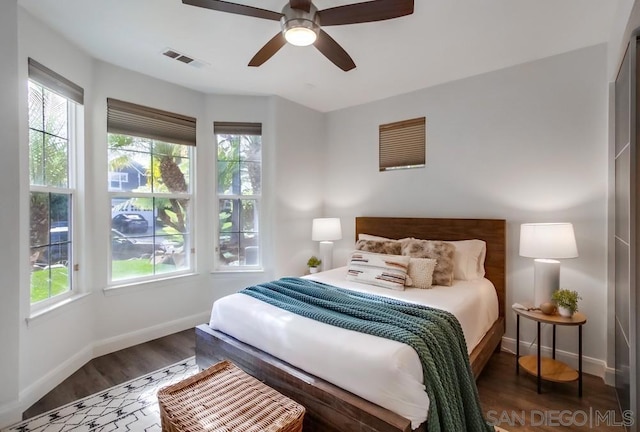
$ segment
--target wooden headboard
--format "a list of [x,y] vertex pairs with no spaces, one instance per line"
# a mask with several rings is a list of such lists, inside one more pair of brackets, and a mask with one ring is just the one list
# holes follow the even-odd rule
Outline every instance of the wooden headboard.
[[486,278],[490,280],[495,286],[499,303],[499,316],[504,317],[505,313],[506,291],[505,271],[506,267],[506,221],[498,219],[456,219],[422,218],[370,217],[356,217],[356,242],[360,233],[375,235],[388,238],[397,239],[408,237],[422,239],[451,241],[473,239],[480,239],[485,241],[487,245],[487,253],[485,263]]

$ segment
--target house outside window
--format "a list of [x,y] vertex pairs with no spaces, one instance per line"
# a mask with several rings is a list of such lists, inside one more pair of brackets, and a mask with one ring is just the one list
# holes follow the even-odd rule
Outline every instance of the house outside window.
[[71,294],[74,287],[74,258],[77,248],[73,236],[76,185],[75,153],[77,137],[76,121],[83,102],[83,89],[32,59],[29,59],[28,117],[29,137],[29,205],[30,219],[29,230],[31,275],[30,280],[30,303],[36,308],[44,307],[61,300]]
[[248,270],[261,268],[262,259],[261,255],[260,230],[262,187],[262,128],[260,123],[248,123],[214,122],[214,131],[216,142],[216,164],[217,170],[216,191],[218,218],[218,226],[216,238],[216,250],[214,266],[216,270]]
[[111,239],[110,284],[114,285],[136,281],[152,280],[192,271],[193,207],[192,184],[192,168],[195,145],[195,120],[196,119],[108,98],[108,186],[111,208]]

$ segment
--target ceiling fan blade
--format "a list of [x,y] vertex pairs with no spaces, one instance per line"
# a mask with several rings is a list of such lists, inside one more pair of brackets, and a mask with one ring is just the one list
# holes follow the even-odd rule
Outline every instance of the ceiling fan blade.
[[282,16],[281,13],[245,5],[237,4],[219,0],[182,0],[183,4],[200,7],[213,10],[265,19],[279,21]]
[[278,51],[286,44],[286,40],[281,32],[279,32],[258,51],[251,60],[247,66],[256,67],[260,66],[268,60]]
[[289,0],[289,4],[292,9],[304,10],[302,11],[308,12],[310,11],[311,1],[312,0]]
[[347,52],[330,36],[321,29],[318,37],[314,43],[314,46],[326,57],[337,66],[344,71],[348,71],[355,68],[356,66],[354,62]]
[[326,26],[352,24],[384,20],[396,18],[412,14],[414,10],[414,0],[374,0],[365,2],[341,6],[318,11],[321,26]]

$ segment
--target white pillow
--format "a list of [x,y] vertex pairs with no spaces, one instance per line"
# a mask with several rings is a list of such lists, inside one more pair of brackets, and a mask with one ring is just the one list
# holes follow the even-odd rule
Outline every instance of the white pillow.
[[410,259],[409,256],[376,254],[362,251],[354,251],[351,255],[348,264],[347,280],[369,284],[395,290],[403,290],[408,281],[407,271],[408,271]]
[[437,262],[435,259],[423,258],[415,258],[411,257],[409,262],[408,273],[413,285],[408,285],[416,288],[425,289],[431,288],[433,279],[433,273]]
[[454,254],[454,279],[461,280],[472,280],[484,278],[485,274],[484,264],[486,255],[486,242],[478,239],[447,242],[455,246],[456,250]]

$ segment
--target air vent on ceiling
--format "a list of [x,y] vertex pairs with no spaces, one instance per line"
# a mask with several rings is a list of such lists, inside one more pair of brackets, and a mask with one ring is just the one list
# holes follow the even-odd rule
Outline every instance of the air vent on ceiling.
[[202,68],[208,65],[206,62],[198,60],[179,52],[179,51],[169,48],[163,50],[162,54],[168,57],[189,65],[198,68]]

